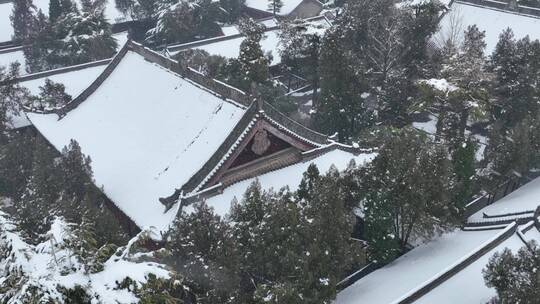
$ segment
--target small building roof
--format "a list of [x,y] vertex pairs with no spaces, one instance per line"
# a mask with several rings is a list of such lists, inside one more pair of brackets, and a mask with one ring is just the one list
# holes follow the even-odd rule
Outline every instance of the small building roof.
[[358,304],[362,303],[379,304],[387,304],[392,303],[432,278],[442,271],[473,251],[482,244],[500,234],[500,230],[477,231],[473,232],[456,230],[445,234],[431,241],[412,250],[386,266],[373,272],[339,293],[336,300],[336,304]]
[[519,14],[515,12],[476,5],[459,1],[454,1],[450,8],[450,10],[443,18],[440,23],[440,29],[434,38],[436,43],[441,44],[449,38],[449,34],[453,31],[461,35],[466,30],[468,26],[477,25],[479,29],[486,32],[486,53],[491,54],[494,50],[500,35],[506,29],[511,27],[517,39],[523,38],[528,35],[532,39],[540,39],[540,17],[536,17],[528,15]]
[[[168,47],[168,51],[171,55],[175,55],[183,51],[193,49],[203,50],[207,52],[211,55],[221,56],[227,58],[238,58],[240,51],[241,44],[245,39],[244,35],[238,34],[224,37],[219,37],[202,40]],[[281,63],[281,56],[279,51],[280,43],[279,35],[280,31],[278,22],[274,19],[267,19],[260,22],[267,27],[261,42],[261,47],[264,53],[270,53],[272,57],[271,65],[276,65]],[[320,16],[311,18],[305,20],[313,25],[313,30],[322,36],[327,29],[331,26],[331,22],[324,16]]]
[[[485,286],[482,271],[493,254],[507,248],[515,252],[532,240],[540,242],[540,220],[538,211],[520,217],[519,213],[529,209],[536,210],[540,205],[540,178],[537,178],[491,205],[489,205],[473,216],[474,224],[469,223],[463,230],[444,234],[425,244],[417,247],[391,263],[365,276],[338,294],[335,304],[384,303],[439,303],[443,304],[464,303],[486,303],[496,294],[495,290]],[[483,217],[484,213],[493,214],[496,218],[489,218],[484,227],[479,225],[477,217]],[[515,217],[505,215],[518,213]]]

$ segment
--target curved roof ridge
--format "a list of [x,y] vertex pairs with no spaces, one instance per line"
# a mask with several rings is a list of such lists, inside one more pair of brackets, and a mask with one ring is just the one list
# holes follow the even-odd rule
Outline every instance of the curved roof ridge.
[[261,110],[264,116],[273,124],[277,126],[296,138],[313,145],[318,146],[323,146],[329,144],[329,138],[328,136],[313,130],[299,123],[285,115],[278,110],[270,104],[264,101],[261,106]]
[[[95,92],[112,73],[121,61],[124,56],[126,55],[129,48],[129,39],[116,55],[111,59],[107,59],[103,61],[109,61],[107,66],[101,74],[85,89],[76,97],[68,103],[60,108],[48,110],[41,111],[37,111],[30,109],[26,109],[26,111],[35,113],[44,114],[57,114],[60,120],[70,111],[76,108],[86,100],[89,96]],[[72,67],[67,67],[66,69],[74,68]]]

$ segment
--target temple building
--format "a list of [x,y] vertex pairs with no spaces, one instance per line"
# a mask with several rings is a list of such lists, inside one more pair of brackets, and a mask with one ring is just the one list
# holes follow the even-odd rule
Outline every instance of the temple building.
[[234,197],[240,198],[251,182],[259,179],[263,187],[279,189],[287,185],[293,190],[297,187],[308,165],[314,162],[324,173],[332,166],[343,170],[354,160],[358,165],[371,160],[375,154],[356,147],[339,144],[329,137],[309,129],[285,116],[269,104],[219,81],[212,79],[129,40],[113,59],[80,67],[57,70],[37,75],[29,75],[22,79],[22,86],[36,86],[46,78],[64,80],[67,92],[73,95],[72,101],[63,107],[39,112],[27,110],[26,118],[59,152],[73,139],[79,143],[84,154],[90,156],[95,183],[131,225],[132,230],[150,226],[165,232],[181,208],[205,199],[221,216],[226,214]]

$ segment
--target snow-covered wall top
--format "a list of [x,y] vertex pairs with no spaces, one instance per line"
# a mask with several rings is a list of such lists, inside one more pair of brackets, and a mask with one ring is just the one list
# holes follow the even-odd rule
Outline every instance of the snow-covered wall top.
[[486,42],[487,46],[486,50],[487,54],[492,53],[499,39],[499,35],[509,26],[514,32],[516,38],[522,38],[528,35],[532,39],[540,39],[540,18],[536,18],[518,14],[511,12],[492,9],[458,2],[454,2],[451,7],[450,11],[444,16],[440,24],[440,28],[439,33],[434,37],[436,44],[441,44],[450,37],[452,32],[463,33],[468,26],[476,24],[480,30],[486,31]]
[[72,139],[78,140],[83,152],[91,157],[95,181],[115,204],[140,227],[153,226],[161,230],[166,229],[175,216],[178,206],[165,213],[165,207],[159,202],[159,198],[170,196],[176,188],[180,188],[194,173],[198,171],[216,150],[244,114],[245,110],[219,98],[207,91],[130,51],[125,56],[113,72],[90,97],[60,120],[56,114],[27,114],[37,128],[57,149],[61,149]]

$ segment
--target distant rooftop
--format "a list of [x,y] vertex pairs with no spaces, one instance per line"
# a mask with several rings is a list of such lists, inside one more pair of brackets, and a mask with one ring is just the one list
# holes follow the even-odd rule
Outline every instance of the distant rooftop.
[[501,34],[506,29],[511,27],[517,39],[523,38],[528,35],[532,40],[540,38],[540,17],[530,15],[526,15],[507,10],[496,9],[491,7],[478,5],[462,1],[454,1],[450,10],[443,18],[440,24],[440,29],[434,38],[436,43],[441,44],[447,39],[452,30],[456,30],[460,33],[464,32],[468,26],[476,24],[480,30],[486,31],[486,53],[489,54],[493,52]]

